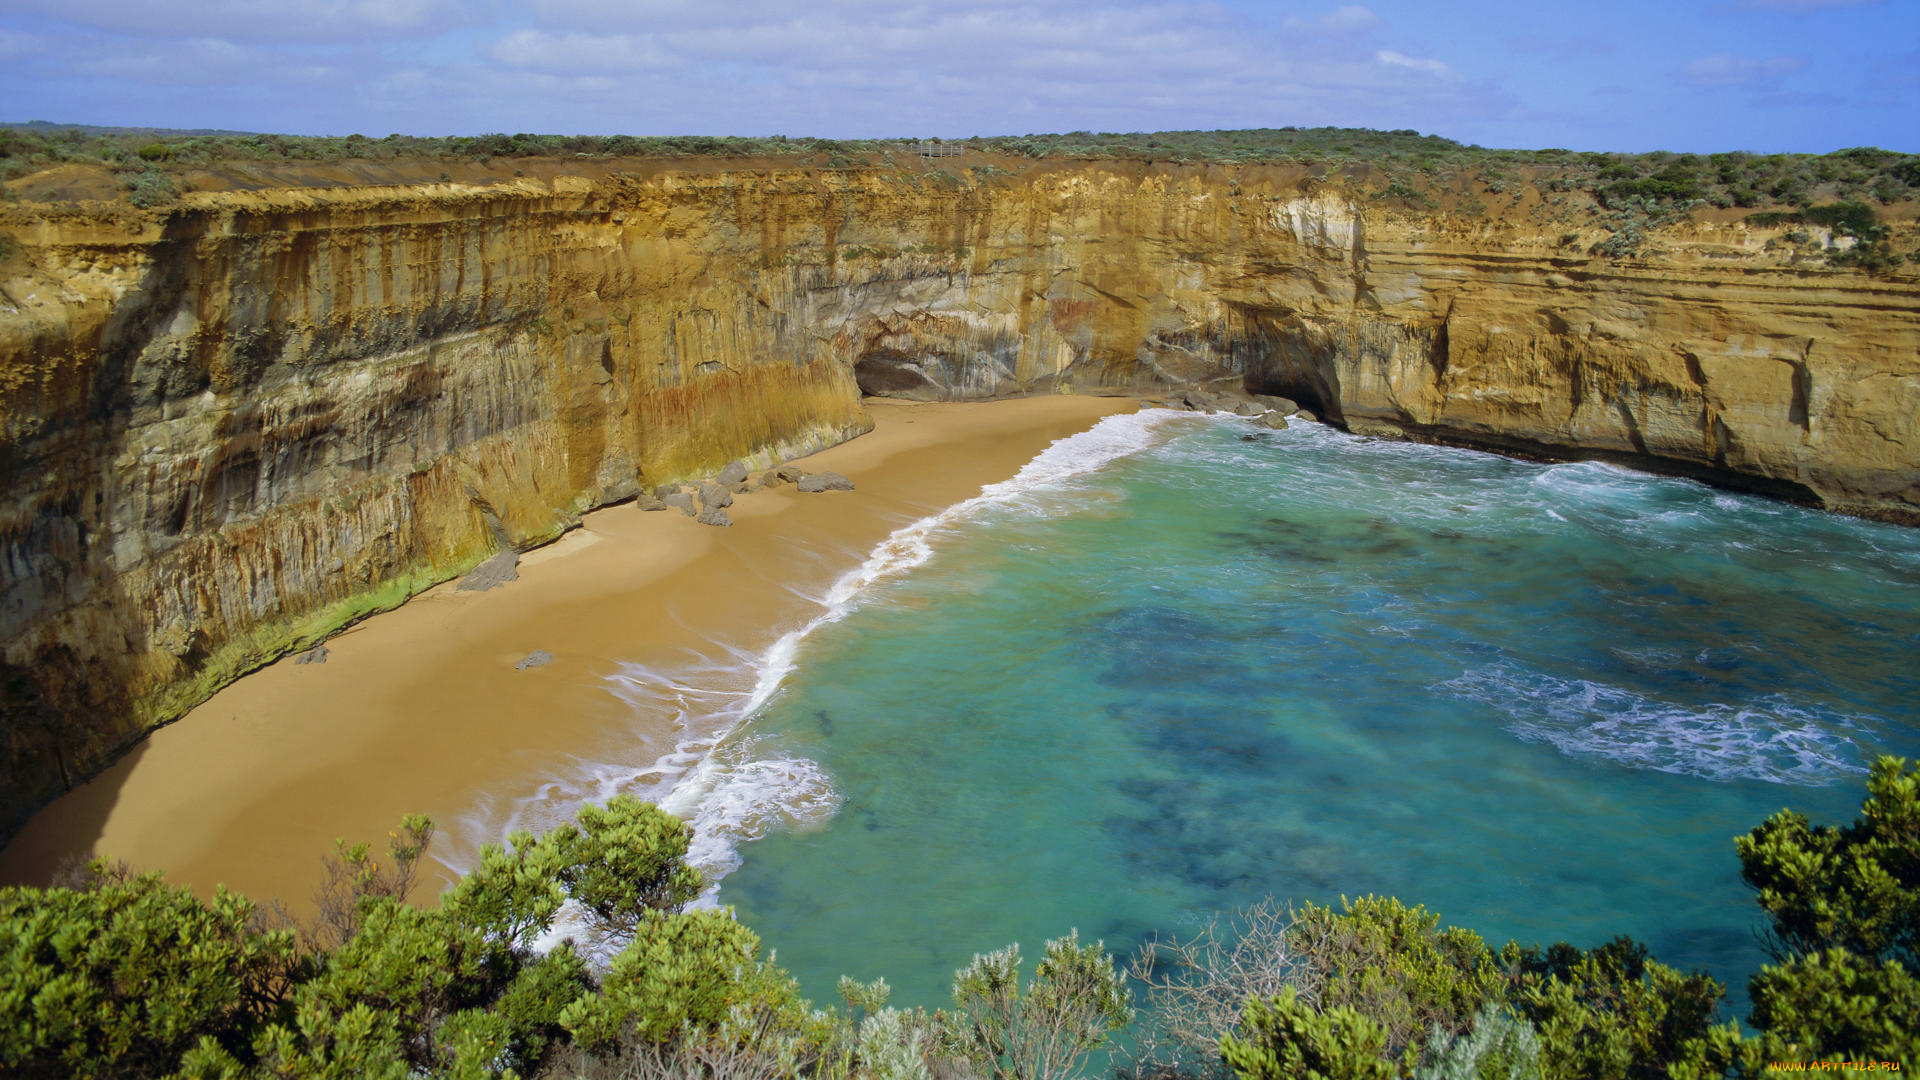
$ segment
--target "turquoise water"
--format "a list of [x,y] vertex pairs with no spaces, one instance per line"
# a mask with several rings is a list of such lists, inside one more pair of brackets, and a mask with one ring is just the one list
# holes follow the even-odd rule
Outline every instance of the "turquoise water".
[[953,971],[977,951],[1079,931],[1123,951],[1264,896],[1325,902],[1372,892],[1419,902],[1492,940],[1593,945],[1627,932],[1677,967],[1703,967],[1741,989],[1763,957],[1730,839],[1786,805],[1828,821],[1853,815],[1873,755],[1920,751],[1920,532],[1846,519],[1593,463],[1542,465],[1471,452],[1355,437],[1310,423],[1268,433],[1239,422],[1159,412],[1118,418],[1049,452],[1050,465],[921,530],[838,598],[832,616],[794,637],[701,782],[675,793],[707,832],[720,892],[817,1000],[832,1000],[837,975],[889,979],[896,1004],[944,1004]]

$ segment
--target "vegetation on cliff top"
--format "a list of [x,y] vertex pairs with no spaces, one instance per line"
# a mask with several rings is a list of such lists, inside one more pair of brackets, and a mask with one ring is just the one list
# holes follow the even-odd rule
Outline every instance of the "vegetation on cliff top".
[[[956,973],[950,1012],[885,1008],[886,984],[840,980],[846,1010],[814,1010],[789,976],[760,954],[760,939],[724,912],[686,909],[703,884],[685,860],[691,829],[658,809],[624,795],[541,837],[518,832],[428,909],[405,904],[432,825],[411,817],[389,839],[387,858],[341,843],[319,894],[319,917],[304,924],[221,889],[209,900],[97,860],[73,887],[0,889],[0,1066],[18,1076],[215,1077],[596,1077],[1066,1080],[1135,1015],[1128,987],[1101,944],[1051,940],[1027,979],[1017,946],[980,956]],[[1116,1069],[1122,1080],[1336,1080],[1760,1076],[1774,1061],[1919,1061],[1920,769],[1886,757],[1875,765],[1859,820],[1820,829],[1784,810],[1736,842],[1743,874],[1768,916],[1776,961],[1751,980],[1756,1035],[1713,1023],[1724,988],[1710,976],[1666,968],[1625,937],[1595,949],[1492,947],[1420,908],[1371,897],[1332,908],[1254,908],[1235,926],[1148,947],[1133,967],[1149,1005]],[[597,972],[569,942],[537,952],[566,905],[577,914],[577,937],[613,959]]]
[[[1410,130],[1284,127],[1269,129],[1119,133],[1082,132],[969,138],[951,141],[974,153],[1015,158],[1298,165],[1375,178],[1414,194],[1443,177],[1469,176],[1494,193],[1529,180],[1551,191],[1589,191],[1604,207],[1632,197],[1668,202],[1699,199],[1720,207],[1801,206],[1823,198],[1869,199],[1888,204],[1920,196],[1920,155],[1858,147],[1827,154],[1684,153],[1658,152],[1636,154],[1484,148]],[[168,169],[246,162],[429,159],[688,157],[786,157],[829,169],[876,165],[916,155],[914,141],[759,137],[493,134],[440,137],[328,137],[61,127],[37,125],[0,126],[0,182],[64,163],[100,164],[124,173],[128,188],[152,191]]]

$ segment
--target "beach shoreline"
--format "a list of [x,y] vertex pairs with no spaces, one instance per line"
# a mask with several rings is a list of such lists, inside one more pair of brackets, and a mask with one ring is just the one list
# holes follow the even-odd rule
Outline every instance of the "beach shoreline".
[[[521,555],[516,582],[477,592],[446,582],[394,609],[347,627],[328,640],[323,664],[288,656],[229,685],[177,722],[157,730],[109,769],[39,811],[0,854],[0,883],[44,884],[66,858],[91,850],[209,894],[217,884],[303,910],[335,838],[380,841],[405,813],[426,812],[443,828],[436,849],[469,847],[498,836],[472,836],[475,805],[529,798],[547,779],[617,745],[625,756],[672,751],[678,723],[671,704],[625,701],[609,688],[623,665],[668,666],[721,662],[760,650],[818,613],[826,590],[897,528],[978,494],[983,486],[1010,478],[1049,444],[1137,406],[1132,399],[1057,395],[977,403],[869,402],[875,431],[799,461],[807,471],[839,471],[856,481],[854,493],[799,494],[790,484],[736,496],[732,529],[702,526],[676,511],[646,512],[631,503],[595,511],[554,543]],[[554,657],[540,666],[516,666],[538,651]]]

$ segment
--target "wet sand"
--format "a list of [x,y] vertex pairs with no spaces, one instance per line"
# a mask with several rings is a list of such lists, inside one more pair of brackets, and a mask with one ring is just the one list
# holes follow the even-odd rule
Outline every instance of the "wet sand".
[[[460,837],[457,823],[483,799],[517,800],[616,741],[673,747],[671,709],[631,705],[611,693],[609,679],[624,662],[666,666],[760,650],[822,610],[814,600],[893,530],[1008,478],[1049,443],[1135,406],[1127,400],[1057,396],[978,404],[870,403],[874,432],[801,461],[803,469],[841,471],[857,483],[854,493],[799,494],[791,485],[736,496],[732,528],[703,527],[676,511],[644,512],[629,504],[594,512],[559,542],[522,556],[517,581],[486,592],[458,591],[452,581],[334,636],[322,664],[298,664],[292,656],[234,683],[178,722],[158,731],[111,769],[41,811],[0,855],[0,883],[43,883],[65,856],[92,849],[209,893],[216,883],[304,908],[334,838],[378,840],[407,812],[427,812],[454,845],[498,837]],[[554,655],[550,664],[518,671],[514,665],[538,649]]]

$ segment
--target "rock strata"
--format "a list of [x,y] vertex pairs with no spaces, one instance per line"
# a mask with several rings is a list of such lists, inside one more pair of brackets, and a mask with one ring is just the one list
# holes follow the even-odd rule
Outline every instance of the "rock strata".
[[[1712,217],[1649,233],[1640,253],[1612,260],[1544,213],[1545,193],[1518,190],[1478,217],[1416,210],[1319,183],[1290,168],[1059,161],[954,186],[884,169],[621,167],[585,162],[550,181],[194,192],[149,213],[118,204],[0,204],[0,232],[13,237],[0,277],[0,671],[9,756],[0,765],[0,827],[98,768],[117,750],[241,673],[495,556],[553,539],[588,509],[640,494],[640,478],[686,478],[799,457],[868,429],[861,393],[956,401],[1052,392],[1154,395],[1217,411],[1273,394],[1349,430],[1549,455],[1598,455],[1875,517],[1920,523],[1920,277],[1811,264],[1778,242],[1783,231]],[[1900,218],[1892,242],[1912,251],[1914,224]],[[655,493],[693,517],[692,497]]]

